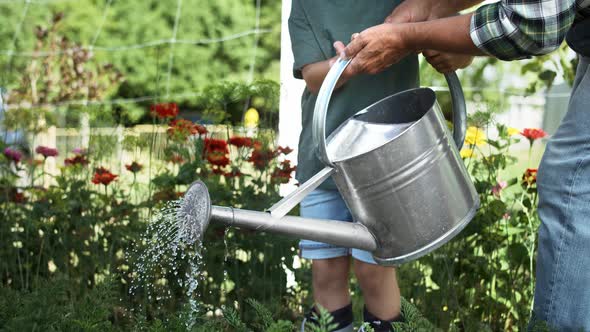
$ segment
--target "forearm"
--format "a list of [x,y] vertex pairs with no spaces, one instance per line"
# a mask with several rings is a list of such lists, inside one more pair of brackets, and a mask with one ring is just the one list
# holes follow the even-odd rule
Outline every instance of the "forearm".
[[[473,55],[485,55],[473,42],[470,36],[470,25],[472,13],[463,15],[439,19],[431,21],[407,24],[402,26],[399,32],[402,36],[403,40],[408,44],[408,48],[413,51],[419,51],[428,49],[440,51]],[[455,0],[466,2],[468,0]]]
[[[430,12],[428,16],[425,20],[432,20],[451,16],[455,16],[458,12],[472,7],[482,2],[484,0],[430,0]],[[413,0],[416,1],[425,1],[423,0]]]
[[447,0],[446,2],[450,4],[446,5],[450,8],[454,9],[455,12],[459,12],[461,11],[472,7],[483,2],[483,0]]
[[[324,80],[327,74],[331,67],[330,62],[336,60],[336,58],[331,59],[306,65],[302,69],[302,76],[306,83],[307,89],[312,93],[317,95]],[[348,79],[347,75],[342,75],[337,83],[336,88],[338,88],[344,84]]]

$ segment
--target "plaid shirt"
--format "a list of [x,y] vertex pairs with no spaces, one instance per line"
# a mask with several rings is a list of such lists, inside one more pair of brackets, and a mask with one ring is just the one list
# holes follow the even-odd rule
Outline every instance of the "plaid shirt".
[[509,60],[526,58],[532,55],[537,55],[549,53],[560,46],[570,28],[575,21],[590,18],[590,0],[502,0],[498,2],[482,6],[474,13],[471,23],[471,38],[476,46],[484,52],[503,60]]

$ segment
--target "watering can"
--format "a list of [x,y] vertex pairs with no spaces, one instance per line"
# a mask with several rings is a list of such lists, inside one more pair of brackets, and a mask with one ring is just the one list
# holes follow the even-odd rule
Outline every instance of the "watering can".
[[[358,112],[347,120],[326,139],[325,132],[325,120],[330,98],[338,79],[351,60],[339,59],[329,71],[320,89],[314,109],[313,134],[319,158],[326,165],[323,169],[265,212],[244,210],[230,207],[212,206],[206,186],[201,181],[194,182],[185,194],[180,210],[183,214],[191,216],[191,225],[201,237],[210,221],[236,227],[288,235],[340,246],[370,251],[378,265],[396,265],[419,258],[449,241],[469,223],[479,206],[479,198],[458,152],[463,143],[466,129],[466,111],[463,93],[457,76],[453,73],[445,75],[452,97],[454,129],[452,139],[438,104],[434,91],[428,88],[411,89],[389,96]],[[313,219],[286,215],[301,200],[331,175],[353,217],[353,222]]]

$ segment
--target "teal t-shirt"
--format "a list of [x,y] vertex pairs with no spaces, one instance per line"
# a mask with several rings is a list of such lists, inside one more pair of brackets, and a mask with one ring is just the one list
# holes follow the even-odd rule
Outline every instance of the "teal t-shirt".
[[[305,65],[326,60],[335,56],[334,41],[341,41],[347,44],[352,34],[382,23],[401,1],[380,0],[292,0],[292,7],[288,23],[294,58],[293,74],[297,78],[302,78],[301,70]],[[413,55],[406,58],[381,73],[374,75],[360,75],[353,78],[333,93],[326,119],[326,135],[330,133],[348,118],[364,108],[392,94],[419,86],[418,63],[417,56]],[[301,100],[302,116],[302,130],[299,141],[298,163],[296,177],[299,182],[303,183],[324,167],[316,154],[317,149],[312,139],[312,121],[316,96],[305,89]],[[335,183],[330,179],[319,187],[323,189],[336,189]]]

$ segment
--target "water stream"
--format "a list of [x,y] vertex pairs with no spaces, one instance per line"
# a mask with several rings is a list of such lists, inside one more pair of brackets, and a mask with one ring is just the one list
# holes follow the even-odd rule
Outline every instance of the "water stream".
[[[172,294],[171,289],[182,289],[189,305],[188,317],[183,317],[189,330],[194,325],[199,311],[199,298],[197,292],[198,286],[203,277],[201,272],[202,254],[201,238],[205,227],[202,215],[204,211],[209,206],[195,204],[189,209],[183,208],[182,200],[170,201],[158,212],[152,217],[145,233],[132,251],[132,256],[135,261],[133,268],[134,273],[129,291],[130,296],[144,296],[148,303],[155,303],[157,311],[168,301],[178,300],[178,294]],[[199,193],[189,191],[186,195],[194,195]]]

